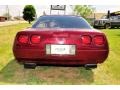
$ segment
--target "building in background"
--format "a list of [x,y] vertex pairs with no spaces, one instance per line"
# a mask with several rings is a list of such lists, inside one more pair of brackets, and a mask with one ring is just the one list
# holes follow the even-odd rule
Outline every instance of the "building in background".
[[0,22],[3,22],[7,20],[7,17],[3,16],[0,16]]
[[92,18],[99,19],[103,16],[107,14],[108,13],[94,13],[90,15],[86,18]]

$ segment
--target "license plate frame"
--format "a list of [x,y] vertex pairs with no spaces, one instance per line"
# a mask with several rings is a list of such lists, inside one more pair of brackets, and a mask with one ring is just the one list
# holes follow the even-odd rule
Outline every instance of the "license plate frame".
[[46,54],[55,55],[75,55],[76,51],[76,45],[63,45],[59,44],[61,45],[57,44],[50,44],[45,46],[47,46],[47,50],[46,48],[47,51],[49,47],[49,52],[48,54],[46,50]]

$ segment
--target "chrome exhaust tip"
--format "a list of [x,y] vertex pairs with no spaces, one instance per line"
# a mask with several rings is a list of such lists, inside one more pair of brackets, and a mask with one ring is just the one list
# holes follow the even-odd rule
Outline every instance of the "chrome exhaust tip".
[[87,69],[92,69],[97,68],[97,64],[86,64],[84,67]]

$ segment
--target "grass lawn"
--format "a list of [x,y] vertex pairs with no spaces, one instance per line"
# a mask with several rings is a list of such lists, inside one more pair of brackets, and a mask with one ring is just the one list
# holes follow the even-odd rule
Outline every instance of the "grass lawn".
[[93,70],[85,70],[84,68],[80,67],[62,67],[44,66],[39,66],[34,70],[25,70],[23,67],[23,65],[18,64],[14,59],[12,52],[12,46],[16,32],[21,30],[29,26],[28,24],[18,24],[16,25],[7,26],[3,27],[0,27],[0,84],[120,84],[120,29],[102,30],[107,36],[108,40],[109,40],[110,50],[109,56],[108,58],[103,64],[99,65],[98,64],[98,68]]

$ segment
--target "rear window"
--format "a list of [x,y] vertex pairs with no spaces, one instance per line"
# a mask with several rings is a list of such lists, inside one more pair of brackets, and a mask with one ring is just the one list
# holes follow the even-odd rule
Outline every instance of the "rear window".
[[77,28],[86,29],[90,29],[91,27],[87,21],[81,17],[71,16],[44,16],[40,17],[33,25],[32,28]]

